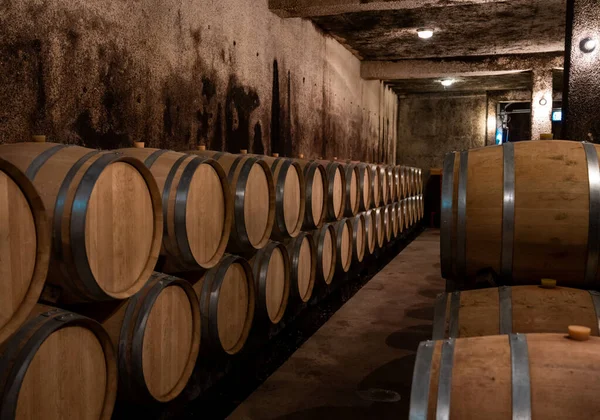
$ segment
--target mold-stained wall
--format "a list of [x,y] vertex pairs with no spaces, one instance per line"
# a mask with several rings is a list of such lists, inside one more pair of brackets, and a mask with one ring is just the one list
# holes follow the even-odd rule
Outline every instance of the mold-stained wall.
[[397,162],[424,168],[441,168],[445,154],[451,152],[486,146],[487,98],[485,92],[480,94],[449,95],[437,94],[408,95],[399,99]]
[[106,149],[129,146],[135,141],[145,141],[147,146],[185,150],[204,144],[210,148],[235,152],[245,148],[255,153],[278,152],[285,156],[332,157],[391,162],[395,156],[397,97],[379,82],[361,80],[359,60],[336,41],[322,33],[308,20],[279,18],[268,10],[268,0],[93,0],[5,0],[0,5],[0,143],[26,140],[33,134],[46,134],[50,140]]

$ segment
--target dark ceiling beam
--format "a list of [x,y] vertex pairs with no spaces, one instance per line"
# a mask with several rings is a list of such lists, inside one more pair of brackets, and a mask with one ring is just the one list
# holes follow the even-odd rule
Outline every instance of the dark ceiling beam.
[[284,18],[297,17],[308,17],[325,16],[370,11],[415,9],[484,4],[491,3],[506,2],[506,0],[401,0],[394,1],[373,0],[268,0],[271,11]]
[[464,57],[453,59],[428,59],[389,61],[362,61],[361,66],[361,75],[363,79],[372,80],[414,79],[468,76],[491,76],[538,69],[547,69],[562,68],[564,64],[564,52],[532,54],[504,55],[486,57]]

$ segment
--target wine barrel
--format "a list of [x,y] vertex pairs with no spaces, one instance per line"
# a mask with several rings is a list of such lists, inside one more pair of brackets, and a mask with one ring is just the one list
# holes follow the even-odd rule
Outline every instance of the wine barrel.
[[192,282],[194,291],[198,298],[201,317],[201,332],[202,348],[214,353],[233,355],[239,353],[243,348],[247,340],[254,319],[255,309],[255,288],[252,268],[246,260],[238,256],[225,254],[219,264],[202,275],[195,273],[186,273],[186,279]]
[[399,167],[400,187],[400,194],[399,201],[407,196],[407,181],[406,170],[405,166],[401,166]]
[[0,253],[2,261],[0,265],[0,332],[0,342],[2,342],[17,330],[26,319],[38,300],[47,275],[51,249],[50,228],[43,202],[35,188],[22,171],[7,161],[0,158],[0,230]]
[[69,312],[37,304],[28,319],[17,332],[0,346],[0,419],[36,419],[60,420],[68,418],[87,420],[110,419],[115,404],[118,378],[115,355],[109,336],[98,323],[88,318]]
[[391,206],[389,203],[387,206],[383,207],[384,220],[385,232],[385,238],[386,242],[391,242],[393,238],[393,215],[391,211]]
[[381,205],[382,199],[382,190],[381,175],[377,165],[370,164],[368,166],[370,170],[371,174],[371,189],[372,191],[371,196],[372,200],[371,201],[371,208],[375,208]]
[[419,194],[418,198],[419,212],[420,217],[418,218],[421,220],[423,219],[425,214],[424,209],[425,211],[424,204],[424,199],[423,194]]
[[392,165],[386,165],[385,168],[388,184],[389,198],[388,203],[390,203],[395,202],[397,198],[396,191],[395,181],[394,168]]
[[277,153],[272,157],[257,155],[252,155],[264,160],[269,166],[273,175],[275,190],[275,202],[276,212],[275,221],[271,237],[277,240],[284,240],[298,235],[302,227],[304,221],[305,201],[305,195],[306,187],[302,167],[295,160],[280,157]]
[[324,226],[312,233],[313,239],[316,247],[317,255],[317,281],[325,283],[327,285],[331,284],[335,273],[337,256],[336,247],[336,237],[334,228],[332,224],[325,224]]
[[119,374],[118,399],[143,402],[168,402],[177,397],[184,389],[192,373],[200,349],[200,312],[197,298],[191,285],[184,280],[161,273],[154,272],[142,290],[125,302],[118,305],[115,309],[108,311],[103,308],[96,311],[88,306],[81,310],[101,323],[109,335],[114,345],[118,360]]
[[395,202],[399,201],[402,197],[402,190],[400,178],[401,178],[400,172],[401,168],[399,165],[393,165],[392,167],[393,181],[395,193],[394,194],[395,197],[394,202]]
[[233,217],[233,202],[226,174],[219,163],[209,157],[191,155],[160,149],[144,148],[144,143],[136,143],[135,148],[119,149],[121,153],[141,160],[151,172],[155,179],[162,197],[163,218],[164,222],[162,254],[168,258],[168,264],[163,268],[173,272],[212,268],[219,262],[225,251],[230,235]]
[[600,172],[598,168],[598,146],[586,143],[555,140],[511,143],[447,155],[444,163],[442,192],[441,253],[443,277],[457,280],[458,284],[450,287],[469,288],[481,270],[494,272],[507,284],[534,284],[544,277],[556,279],[560,285],[594,289],[600,289],[600,276],[598,269],[600,232],[597,228],[600,217]]
[[142,288],[154,269],[160,252],[163,221],[160,195],[156,182],[148,169],[138,159],[118,153],[93,150],[77,146],[41,142],[31,143],[5,144],[0,146],[0,157],[12,163],[25,173],[36,188],[43,202],[52,231],[53,240],[52,253],[47,282],[60,287],[62,291],[60,299],[64,302],[101,301],[126,298],[136,293]]
[[375,215],[375,225],[377,241],[377,244],[379,248],[383,247],[385,243],[386,233],[386,220],[384,210],[385,210],[384,206],[373,210]]
[[404,204],[406,221],[406,225],[407,229],[413,226],[413,221],[411,208],[410,201],[410,197],[404,200]]
[[381,206],[386,205],[390,200],[390,191],[389,184],[390,186],[389,178],[386,165],[378,165],[378,170],[380,175],[381,191]]
[[398,236],[405,230],[404,223],[404,217],[403,212],[402,201],[398,201],[395,205],[396,216],[396,220],[398,232]]
[[326,217],[326,221],[335,221],[340,220],[343,216],[345,208],[346,196],[346,180],[344,168],[341,164],[335,161],[317,161],[325,166],[327,177],[327,194]]
[[303,175],[306,183],[305,188],[305,203],[304,222],[301,230],[310,230],[315,229],[321,226],[326,216],[327,196],[328,187],[327,184],[327,175],[325,167],[321,164],[315,161],[308,161],[299,159],[295,161],[300,165],[303,170]]
[[417,192],[418,194],[422,194],[423,192],[423,180],[422,169],[418,168],[416,168],[416,176],[417,188]]
[[266,247],[258,251],[254,257],[249,261],[252,266],[256,292],[256,318],[267,319],[273,324],[279,323],[283,317],[288,304],[290,289],[290,259],[286,248],[283,244],[276,242],[269,242]]
[[393,203],[388,205],[388,209],[389,215],[390,218],[389,223],[391,227],[391,234],[392,238],[397,238],[399,233],[398,223],[398,219],[396,209],[396,202]]
[[370,209],[372,204],[372,187],[373,189],[372,173],[370,170],[369,165],[361,162],[357,164],[359,172],[359,199],[359,211],[365,211]]
[[434,340],[450,337],[456,338],[517,333],[555,333],[567,331],[569,325],[578,325],[590,327],[592,335],[599,336],[600,292],[558,287],[549,289],[536,286],[505,286],[498,288],[490,288],[439,295],[436,300],[433,333]]
[[365,248],[369,255],[371,255],[374,253],[377,246],[376,216],[374,210],[368,210],[362,213],[364,215],[365,223],[365,229],[366,243]]
[[575,341],[564,334],[518,334],[478,337],[422,342],[418,349],[413,376],[410,404],[410,419],[478,419],[493,420],[516,419],[591,419],[597,416],[600,406],[597,396],[600,391],[600,338],[592,337],[587,341]]
[[223,152],[205,150],[201,145],[199,150],[187,153],[213,158],[218,161],[228,175],[234,210],[233,224],[227,248],[227,252],[243,254],[251,253],[264,247],[268,242],[273,230],[275,218],[275,190],[273,176],[267,163],[261,158],[244,154],[235,155]]
[[353,232],[351,219],[345,218],[334,224],[336,243],[336,252],[337,256],[336,263],[336,272],[342,273],[347,273],[349,270],[352,263],[353,251]]
[[311,234],[307,232],[301,232],[298,236],[287,241],[286,246],[290,259],[290,295],[298,299],[303,302],[308,302],[312,296],[315,283],[317,267],[317,257],[316,248]]
[[364,259],[366,251],[367,245],[367,228],[365,215],[361,213],[350,219],[352,226],[352,261],[355,263],[361,263]]
[[362,182],[361,174],[357,165],[353,163],[343,165],[346,183],[345,182],[346,196],[344,211],[344,215],[347,217],[355,216],[359,211],[362,192],[360,186]]

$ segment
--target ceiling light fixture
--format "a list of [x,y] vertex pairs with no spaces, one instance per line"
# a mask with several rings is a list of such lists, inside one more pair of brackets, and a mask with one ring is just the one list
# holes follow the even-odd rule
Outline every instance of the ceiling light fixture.
[[580,49],[585,53],[589,53],[593,52],[596,48],[597,46],[597,42],[595,39],[589,38],[584,38],[580,43]]
[[418,37],[422,39],[428,39],[432,37],[434,32],[434,30],[432,29],[425,28],[421,28],[417,30]]
[[440,82],[444,87],[448,87],[454,84],[455,82],[455,80],[453,79],[443,79],[445,80],[441,80]]

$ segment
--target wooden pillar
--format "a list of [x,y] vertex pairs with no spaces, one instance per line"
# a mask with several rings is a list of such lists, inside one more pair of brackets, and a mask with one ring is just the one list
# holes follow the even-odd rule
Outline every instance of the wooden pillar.
[[552,110],[553,91],[552,68],[546,69],[533,69],[533,76],[532,98],[531,115],[531,140],[539,140],[541,134],[552,133],[552,122],[551,118]]
[[565,139],[600,143],[600,114],[598,106],[600,102],[600,7],[597,0],[568,0],[567,7],[566,51],[565,66],[565,88],[563,102],[563,112],[564,118],[563,135]]

